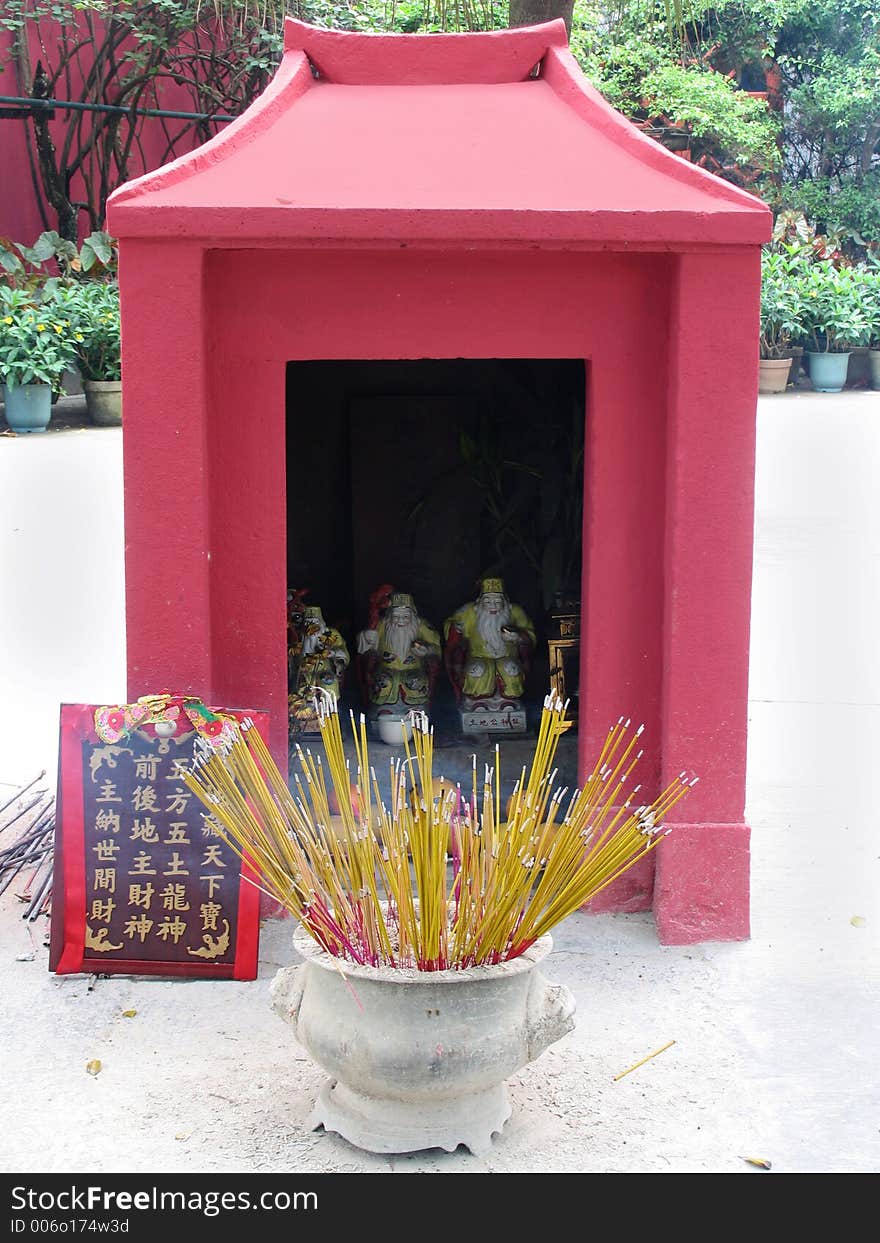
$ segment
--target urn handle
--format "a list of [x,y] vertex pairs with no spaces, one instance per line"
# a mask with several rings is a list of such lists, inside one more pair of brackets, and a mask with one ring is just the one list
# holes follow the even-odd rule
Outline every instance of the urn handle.
[[304,979],[305,963],[296,966],[280,969],[274,978],[270,987],[271,1006],[275,1013],[285,1021],[296,1027],[304,989]]
[[527,1004],[527,1032],[529,1061],[533,1060],[575,1027],[574,1016],[576,1005],[573,995],[566,986],[549,982],[536,969],[532,975]]

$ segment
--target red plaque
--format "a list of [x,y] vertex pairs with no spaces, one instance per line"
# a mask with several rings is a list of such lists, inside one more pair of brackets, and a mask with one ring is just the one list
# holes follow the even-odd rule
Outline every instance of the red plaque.
[[67,704],[61,706],[59,764],[50,960],[50,969],[60,974],[89,972],[254,979],[257,973],[260,894],[257,875],[222,838],[205,807],[180,779],[180,771],[191,767],[197,738],[216,739],[227,720],[250,717],[265,739],[269,722],[266,713],[208,708],[190,697],[152,696],[135,704],[108,708]]

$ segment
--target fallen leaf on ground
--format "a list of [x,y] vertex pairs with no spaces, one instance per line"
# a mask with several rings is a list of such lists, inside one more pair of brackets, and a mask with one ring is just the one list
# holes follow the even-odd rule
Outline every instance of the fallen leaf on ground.
[[100,1072],[102,1068],[102,1062],[98,1059],[93,1059],[86,1063],[86,1069],[89,1074],[96,1077]]
[[137,1009],[129,1009],[122,1012],[122,1016],[128,1018],[134,1018],[137,1014]]
[[767,1170],[772,1169],[772,1164],[768,1159],[757,1157],[744,1157],[743,1160],[747,1163],[756,1167]]
[[174,1135],[174,1139],[178,1141],[184,1141],[189,1138],[191,1133],[179,1132]]
[[860,927],[865,926],[866,922],[867,922],[864,916],[858,915],[854,915],[850,920],[851,925],[855,927]]

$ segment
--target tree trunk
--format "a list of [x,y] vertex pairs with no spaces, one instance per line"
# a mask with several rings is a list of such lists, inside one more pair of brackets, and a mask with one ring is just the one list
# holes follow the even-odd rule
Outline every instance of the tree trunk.
[[860,162],[860,168],[862,173],[866,173],[872,168],[874,155],[880,135],[880,124],[869,125],[862,147]]
[[559,18],[565,21],[566,29],[570,37],[574,0],[510,0],[509,27],[536,25]]

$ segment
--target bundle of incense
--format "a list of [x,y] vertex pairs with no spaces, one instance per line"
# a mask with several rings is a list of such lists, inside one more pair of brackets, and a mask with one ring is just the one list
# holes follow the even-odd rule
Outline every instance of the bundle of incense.
[[329,954],[358,964],[415,967],[426,972],[513,960],[659,844],[663,819],[698,780],[683,772],[650,804],[634,805],[640,786],[628,786],[642,752],[636,748],[643,729],[621,719],[610,729],[597,761],[579,790],[556,789],[554,761],[559,740],[569,727],[565,706],[553,692],[545,700],[531,769],[523,767],[511,798],[502,806],[500,749],[481,775],[474,760],[470,791],[433,777],[433,732],[424,713],[411,713],[412,743],[405,741],[405,760],[390,761],[390,803],[384,802],[369,756],[366,719],[350,713],[356,761],[354,774],[346,758],[336,701],[328,695],[316,703],[325,758],[297,747],[299,770],[289,788],[252,721],[245,721],[228,745],[203,744],[185,783],[204,803],[223,838],[261,875],[261,888],[289,910]]

